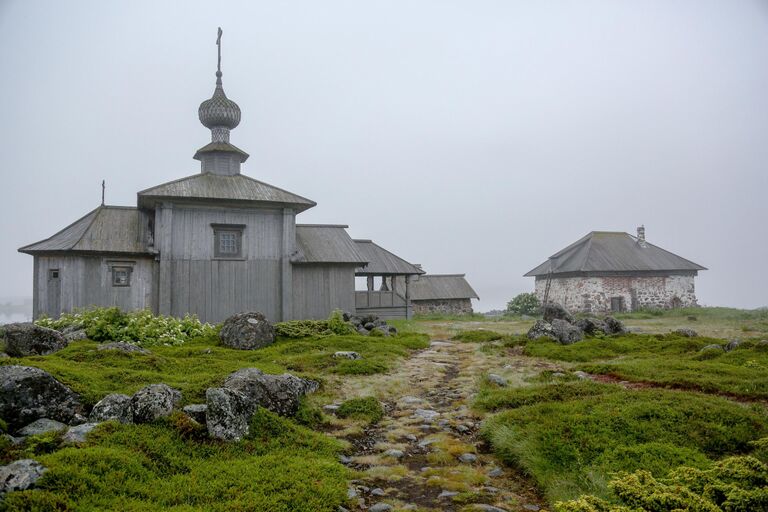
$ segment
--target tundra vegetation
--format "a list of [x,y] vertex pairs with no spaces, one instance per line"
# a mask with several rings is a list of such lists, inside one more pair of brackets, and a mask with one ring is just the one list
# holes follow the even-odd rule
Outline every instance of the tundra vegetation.
[[[2,359],[0,363],[33,366],[46,370],[82,396],[85,405],[92,405],[109,393],[131,394],[147,384],[163,382],[181,391],[184,404],[203,402],[206,388],[219,386],[229,373],[252,366],[270,374],[286,372],[319,381],[322,389],[304,399],[295,418],[283,418],[261,408],[256,411],[245,440],[227,443],[210,438],[205,429],[180,412],[146,425],[103,423],[81,445],[63,445],[60,433],[41,434],[17,446],[4,437],[0,442],[0,463],[32,457],[49,469],[32,490],[9,493],[0,503],[0,510],[216,510],[337,511],[341,505],[355,511],[359,503],[348,496],[350,481],[357,479],[408,492],[409,473],[416,473],[443,496],[440,506],[418,501],[422,488],[412,494],[418,510],[475,510],[473,503],[490,503],[504,510],[524,510],[531,502],[557,512],[727,511],[768,509],[768,342],[768,312],[702,308],[693,310],[623,314],[620,318],[637,333],[591,337],[570,345],[523,336],[534,320],[437,317],[397,322],[398,336],[372,337],[354,334],[337,314],[327,320],[276,323],[277,342],[252,352],[220,347],[216,328],[188,319],[159,319],[107,310],[86,312],[41,322],[60,328],[81,324],[89,337],[50,355]],[[423,436],[392,411],[398,400],[419,398],[402,378],[419,369],[415,351],[428,347],[430,338],[451,341],[465,361],[456,367],[468,375],[421,376],[436,393],[449,376],[462,387],[480,428],[454,436],[439,432]],[[355,441],[377,431],[376,448],[405,456],[356,456]],[[488,488],[512,485],[536,489],[529,501],[502,500],[504,493]],[[96,349],[101,341],[127,341],[150,349],[148,354]],[[480,464],[467,456],[494,459],[507,476],[493,482]],[[429,442],[422,462],[402,439],[413,432]],[[333,357],[339,351],[357,352],[359,360]],[[680,327],[697,330],[695,337],[671,333]],[[332,414],[322,408],[329,403],[337,404]],[[406,502],[391,501],[396,511]],[[174,333],[160,341],[158,332]],[[341,464],[350,455],[354,464]]]

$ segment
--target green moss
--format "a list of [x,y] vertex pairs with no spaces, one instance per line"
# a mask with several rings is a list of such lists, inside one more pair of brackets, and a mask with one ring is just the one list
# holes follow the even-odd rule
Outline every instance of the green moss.
[[362,397],[348,400],[343,403],[336,412],[339,417],[363,420],[369,423],[376,423],[382,419],[384,415],[383,409],[379,401],[374,397]]
[[597,383],[590,380],[581,380],[547,385],[540,385],[518,388],[508,388],[484,383],[474,401],[473,406],[481,411],[496,411],[502,409],[512,409],[544,402],[559,402],[603,395],[621,390],[620,386],[614,385]]
[[490,330],[478,329],[479,330],[460,331],[452,338],[455,340],[465,342],[488,342],[502,339],[504,335]]

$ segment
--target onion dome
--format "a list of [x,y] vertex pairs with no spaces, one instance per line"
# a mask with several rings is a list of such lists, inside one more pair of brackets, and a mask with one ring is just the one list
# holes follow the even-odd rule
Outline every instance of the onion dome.
[[221,38],[222,32],[219,27],[217,42],[218,50],[218,65],[216,75],[216,87],[211,98],[202,102],[198,110],[199,118],[200,122],[212,131],[212,142],[229,142],[229,131],[238,126],[241,118],[241,112],[239,106],[233,101],[228,99],[223,89],[222,81],[221,62]]

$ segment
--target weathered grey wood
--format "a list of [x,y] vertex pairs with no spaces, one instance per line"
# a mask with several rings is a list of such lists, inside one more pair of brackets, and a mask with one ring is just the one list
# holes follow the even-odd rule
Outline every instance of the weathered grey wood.
[[294,266],[293,273],[293,296],[294,318],[302,318],[323,319],[328,317],[333,310],[337,309],[350,312],[355,312],[354,291],[354,265],[304,264]]
[[296,244],[295,215],[294,211],[288,207],[283,210],[283,218],[281,260],[281,320],[293,319],[293,266],[291,262],[291,257],[295,250]]

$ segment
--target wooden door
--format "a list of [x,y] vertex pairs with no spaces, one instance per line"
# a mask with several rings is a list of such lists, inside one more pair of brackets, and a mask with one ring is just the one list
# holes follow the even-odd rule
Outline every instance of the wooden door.
[[623,309],[623,298],[621,297],[612,297],[611,300],[611,311],[614,312],[621,312]]
[[58,318],[61,313],[61,294],[60,273],[59,269],[49,269],[48,273],[47,290],[47,309],[46,313],[52,318]]

